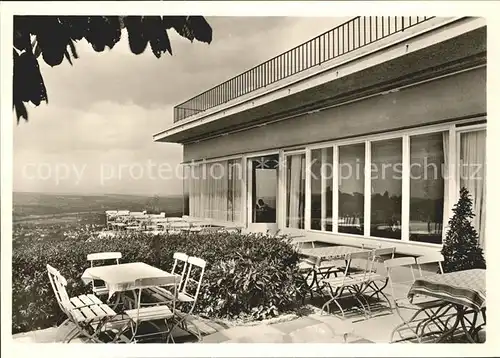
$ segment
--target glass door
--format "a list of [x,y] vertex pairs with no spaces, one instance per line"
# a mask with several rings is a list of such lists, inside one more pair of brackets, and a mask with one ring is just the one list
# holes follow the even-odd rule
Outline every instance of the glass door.
[[279,155],[275,154],[251,158],[248,161],[248,195],[249,199],[248,214],[249,230],[259,232],[276,232],[278,227],[277,222],[278,188],[279,172]]

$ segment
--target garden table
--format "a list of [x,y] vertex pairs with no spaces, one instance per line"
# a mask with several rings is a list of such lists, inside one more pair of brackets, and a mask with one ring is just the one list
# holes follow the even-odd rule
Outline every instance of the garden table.
[[[320,289],[318,279],[318,269],[320,266],[321,261],[328,260],[345,260],[347,269],[348,271],[350,266],[351,262],[347,260],[348,255],[354,253],[370,251],[369,249],[357,247],[347,246],[329,246],[327,247],[305,248],[299,250],[300,254],[314,258],[316,263],[316,267],[312,271],[312,275],[313,275],[311,284],[308,288],[312,288],[315,284],[318,289]],[[331,270],[327,270],[327,272],[321,274],[324,276],[331,274]]]
[[[134,295],[134,308],[137,304],[137,299],[135,290],[139,288],[136,284],[137,280],[149,278],[172,277],[172,286],[180,282],[180,275],[170,273],[157,268],[142,262],[134,262],[132,263],[126,263],[118,265],[109,265],[87,268],[82,275],[82,279],[85,284],[89,283],[93,280],[100,280],[104,282],[109,292],[108,298],[110,298],[116,293],[120,295],[127,291],[132,291]],[[119,297],[117,303],[119,302],[121,297]]]
[[[465,336],[469,342],[476,342],[479,331],[485,324],[486,320],[486,299],[485,276],[486,269],[472,269],[442,274],[438,274],[417,279],[409,290],[408,297],[411,301],[417,295],[423,295],[439,299],[454,306],[458,313],[451,318],[456,318],[450,329],[444,331],[437,341],[440,342],[456,333],[460,325],[464,332]],[[477,317],[481,312],[484,322],[476,327]],[[466,318],[466,314],[473,312],[474,315],[471,321]],[[469,328],[466,327],[466,319],[470,324]]]

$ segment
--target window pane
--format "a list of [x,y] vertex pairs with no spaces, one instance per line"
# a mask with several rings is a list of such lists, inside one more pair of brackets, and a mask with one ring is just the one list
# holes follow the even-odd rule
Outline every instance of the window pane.
[[189,206],[190,202],[189,198],[190,194],[191,177],[190,170],[191,172],[191,168],[188,166],[186,164],[183,168],[183,215],[190,215],[190,210]]
[[472,132],[460,133],[460,157],[461,161],[460,182],[460,186],[467,188],[473,201],[473,212],[475,215],[472,222],[479,236],[480,246],[484,248],[485,240],[486,193],[486,130],[481,130]]
[[371,142],[371,184],[372,188],[371,201],[371,222],[370,235],[376,237],[401,239],[401,228],[402,184],[401,178],[402,166],[402,138],[392,139],[391,140]]
[[316,149],[311,151],[311,165],[310,163],[311,174],[311,229],[326,231],[332,231],[333,227],[332,222],[332,195],[333,173],[333,147],[328,148]]
[[364,234],[364,186],[365,180],[364,176],[365,156],[365,143],[343,146],[339,146],[339,199],[338,232],[343,233],[362,235]]
[[286,157],[286,226],[290,228],[304,229],[305,192],[305,154],[300,154],[296,155],[290,155]]
[[410,138],[410,221],[409,225],[410,241],[414,241],[440,244],[442,240],[443,214],[444,203],[445,183],[443,178],[444,166],[447,162],[444,154],[443,137],[445,134],[447,139],[447,133],[434,133],[424,135],[414,136]]

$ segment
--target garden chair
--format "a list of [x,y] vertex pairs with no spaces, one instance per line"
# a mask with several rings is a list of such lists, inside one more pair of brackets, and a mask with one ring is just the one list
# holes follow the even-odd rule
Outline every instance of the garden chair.
[[[159,335],[166,335],[166,342],[173,341],[172,332],[175,323],[174,318],[174,314],[176,307],[178,284],[178,276],[167,276],[169,277],[145,278],[137,279],[134,284],[136,288],[134,294],[137,298],[137,304],[136,308],[130,309],[124,312],[130,321],[132,329],[131,341],[135,342],[139,339],[144,338],[148,338]],[[143,291],[150,289],[156,287],[173,287],[174,293],[172,299],[165,300],[158,302],[143,302]],[[146,323],[148,323],[157,330],[154,332],[140,334],[138,329]],[[165,329],[162,330],[161,324],[165,324]]]
[[369,294],[368,298],[365,300],[371,313],[371,309],[369,303],[374,296],[380,301],[380,294],[388,304],[389,309],[392,313],[392,305],[388,296],[384,293],[384,289],[388,286],[389,280],[388,272],[384,265],[380,264],[384,262],[384,256],[389,256],[389,259],[394,259],[396,248],[392,247],[383,248],[379,246],[379,247],[372,250],[371,259],[372,260],[370,273],[365,287],[363,290],[363,295]]
[[[94,263],[97,261],[102,262],[110,261],[114,261],[114,263],[118,265],[122,256],[121,252],[103,252],[99,253],[92,253],[87,255],[87,259],[90,263],[91,267],[94,267]],[[98,282],[98,284],[92,279],[92,292],[99,296],[110,294],[108,288],[102,283]]]
[[[206,267],[206,261],[197,257],[189,257],[187,263],[188,263],[188,267],[185,279],[183,285],[178,293],[177,299],[181,308],[178,310],[174,310],[177,322],[175,327],[179,327],[185,331],[192,334],[201,342],[202,337],[201,333],[198,327],[191,322],[191,315],[193,312],[198,301],[200,291]],[[187,326],[189,322],[194,327],[194,331]]]
[[[384,265],[386,269],[391,289],[391,294],[395,309],[402,322],[393,329],[390,338],[390,342],[394,342],[394,337],[397,332],[401,340],[416,339],[421,343],[421,335],[419,332],[421,325],[427,326],[429,322],[436,323],[436,317],[442,312],[447,309],[447,304],[440,300],[431,299],[427,297],[417,296],[411,301],[407,298],[408,293],[416,278],[414,271],[417,265],[417,260],[413,257],[402,257],[384,261]],[[413,336],[409,337],[404,337],[401,332],[405,330],[412,332]],[[409,319],[403,314],[403,310],[408,310],[413,313]],[[406,278],[402,273],[406,269]],[[399,270],[398,276],[394,271]]]
[[[172,274],[176,274],[180,276],[180,280],[178,284],[179,290],[181,289],[184,283],[186,272],[188,260],[187,254],[179,252],[173,254],[174,262],[171,271]],[[163,287],[150,287],[145,291],[154,298],[159,301],[173,300],[174,297],[172,291],[168,289]]]
[[330,278],[324,278],[319,281],[329,289],[330,298],[322,307],[322,313],[325,312],[325,307],[330,314],[330,310],[329,306],[331,302],[334,302],[340,310],[342,315],[342,319],[346,318],[344,310],[340,304],[340,299],[344,299],[350,297],[355,299],[360,305],[366,317],[367,317],[367,311],[364,305],[360,300],[360,296],[369,279],[371,270],[371,251],[362,251],[349,254],[346,259],[350,262],[355,259],[359,260],[365,264],[360,266],[360,271],[354,274],[350,274],[348,264],[344,269],[344,274],[341,276]]
[[[118,315],[112,309],[93,294],[81,295],[77,297],[69,297],[66,289],[67,281],[60,273],[57,269],[48,264],[46,265],[50,283],[56,297],[57,302],[60,308],[68,318],[65,322],[70,322],[74,324],[74,329],[70,330],[61,341],[68,343],[77,336],[83,336],[92,342],[103,342],[101,335],[106,330],[105,325]],[[122,336],[123,330],[119,330],[113,341]]]

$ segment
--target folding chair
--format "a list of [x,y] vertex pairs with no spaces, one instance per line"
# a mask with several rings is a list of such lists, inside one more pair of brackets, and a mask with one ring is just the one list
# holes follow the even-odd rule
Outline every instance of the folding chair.
[[[182,286],[178,293],[177,299],[181,308],[178,310],[174,310],[177,322],[175,326],[180,328],[187,332],[196,336],[200,342],[202,338],[201,332],[197,326],[191,322],[191,315],[197,303],[206,267],[206,261],[197,257],[189,257],[187,262],[188,266],[187,272]],[[188,328],[188,322],[194,327],[194,331]]]
[[[364,263],[364,269],[360,268],[360,272],[355,274],[350,274],[349,269],[349,265],[346,265],[343,276],[321,279],[320,282],[326,285],[329,289],[330,298],[322,307],[322,313],[325,312],[325,306],[330,314],[329,306],[331,302],[334,302],[340,310],[342,314],[342,318],[345,318],[345,312],[339,302],[341,298],[353,297],[359,303],[366,317],[367,315],[367,311],[359,298],[365,285],[368,283],[369,278],[371,259],[370,261],[371,253],[372,252],[366,251],[350,253],[347,257],[347,261],[350,262],[354,259],[358,259]],[[347,294],[343,293],[347,290]]]
[[[188,257],[185,253],[177,252],[173,254],[174,262],[171,270],[171,274],[175,274],[181,277],[178,283],[179,290],[183,287],[184,282],[188,260]],[[164,301],[173,300],[174,297],[173,294],[169,288],[159,287],[151,287],[146,289],[146,292],[154,298],[159,301]]]
[[[174,325],[174,317],[179,277],[172,275],[172,276],[153,278],[147,278],[137,279],[134,284],[135,287],[134,294],[137,298],[137,307],[123,312],[130,320],[132,328],[132,332],[131,341],[136,342],[138,338],[147,338],[158,335],[166,335],[166,342],[173,341],[172,332]],[[174,287],[174,293],[172,299],[158,302],[142,302],[143,291],[155,287]],[[139,334],[139,329],[144,323],[148,323],[155,328],[158,332]],[[165,323],[165,330],[162,330],[159,324]]]
[[[427,325],[428,319],[435,321],[434,317],[449,305],[441,300],[435,300],[424,297],[415,297],[411,302],[407,297],[408,293],[416,278],[414,271],[417,264],[415,257],[403,257],[386,260],[384,263],[389,279],[390,288],[395,310],[403,323],[396,326],[391,333],[390,342],[394,342],[394,336],[397,332],[402,340],[417,339],[421,343],[421,335],[419,334],[420,324]],[[399,269],[400,276],[405,268],[411,274],[409,278],[396,279],[395,269]],[[410,310],[413,313],[410,319],[405,318],[402,311],[404,309]],[[401,334],[403,330],[409,330],[414,335],[411,337],[405,337]],[[416,327],[411,326],[416,323]]]
[[369,277],[367,284],[363,290],[363,294],[370,294],[366,301],[369,307],[369,301],[375,296],[380,302],[380,294],[388,304],[389,309],[392,313],[392,305],[384,290],[387,286],[389,282],[388,270],[382,265],[379,264],[384,262],[383,256],[389,256],[391,260],[394,259],[396,248],[394,247],[388,247],[386,248],[377,248],[373,249],[371,258],[372,260],[371,268]]
[[[94,262],[97,261],[103,262],[112,260],[118,265],[123,255],[119,252],[103,252],[99,253],[92,253],[87,255],[87,259],[90,263],[91,267],[94,267]],[[108,288],[103,283],[99,282],[97,286],[96,283],[93,279],[92,282],[92,292],[98,296],[107,295],[109,292]]]
[[[62,325],[68,322],[74,323],[74,328],[67,332],[62,341],[68,343],[77,336],[82,335],[92,342],[103,342],[101,335],[105,330],[104,325],[118,315],[112,309],[93,294],[81,295],[77,297],[69,298],[66,288],[67,284],[67,280],[53,267],[47,264],[47,270],[50,282],[59,306],[68,318]],[[121,336],[122,331],[119,331],[114,340]]]

